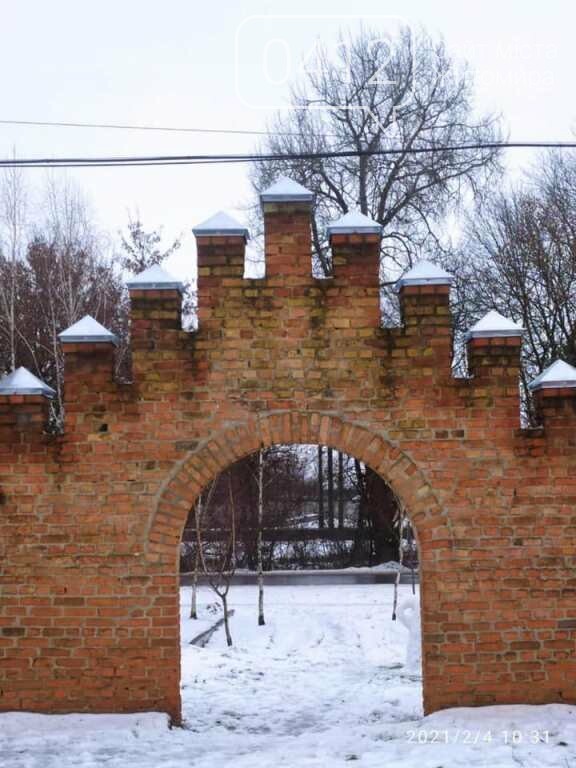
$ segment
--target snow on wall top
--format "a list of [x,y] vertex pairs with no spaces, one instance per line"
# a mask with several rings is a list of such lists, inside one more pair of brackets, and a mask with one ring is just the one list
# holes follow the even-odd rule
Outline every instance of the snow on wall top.
[[216,236],[220,235],[233,236],[237,235],[249,240],[249,230],[224,211],[220,211],[211,217],[196,226],[192,229],[193,234],[197,236]]
[[0,380],[0,395],[41,395],[52,399],[56,394],[55,390],[50,387],[24,367],[20,367]]
[[183,291],[183,283],[179,281],[165,270],[159,265],[154,265],[126,281],[127,287],[142,290],[176,290]]
[[58,338],[64,343],[76,343],[107,342],[117,344],[118,340],[116,335],[107,329],[89,315],[86,316],[59,334]]
[[381,234],[382,229],[382,225],[363,214],[359,211],[349,211],[337,220],[328,224],[327,229],[327,234],[329,237],[334,234],[352,234],[356,233],[361,234]]
[[545,388],[572,388],[576,387],[576,368],[561,360],[557,360],[545,370],[529,384],[529,388],[534,391]]
[[451,284],[453,278],[451,274],[432,262],[427,260],[422,260],[409,270],[397,281],[396,286],[399,289],[405,286],[430,285],[442,285]]
[[285,176],[280,176],[272,185],[262,192],[260,196],[263,203],[270,202],[312,202],[314,197],[313,193],[294,180]]
[[495,310],[491,310],[475,324],[471,327],[467,333],[466,338],[507,337],[521,336],[524,329],[518,324],[512,320],[505,317]]

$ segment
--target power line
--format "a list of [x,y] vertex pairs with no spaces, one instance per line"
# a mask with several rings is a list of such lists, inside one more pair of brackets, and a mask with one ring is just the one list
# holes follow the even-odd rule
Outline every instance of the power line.
[[[234,129],[192,127],[161,126],[128,124],[102,123],[68,122],[25,120],[16,120],[0,119],[0,125],[7,125],[87,129],[123,130],[153,132],[191,133],[196,134],[221,134],[238,135],[269,136],[270,132],[263,130]],[[277,136],[297,136],[301,134],[286,132],[272,132]]]
[[528,148],[533,149],[576,149],[576,142],[542,141],[544,142],[485,142],[451,145],[404,148],[398,147],[376,150],[352,150],[277,154],[273,153],[173,155],[140,156],[47,158],[25,159],[12,158],[0,161],[0,167],[13,168],[43,168],[124,167],[155,166],[228,164],[252,162],[265,162],[299,160],[321,160],[334,158],[377,157],[403,155],[433,154],[440,152],[458,152],[462,151]]

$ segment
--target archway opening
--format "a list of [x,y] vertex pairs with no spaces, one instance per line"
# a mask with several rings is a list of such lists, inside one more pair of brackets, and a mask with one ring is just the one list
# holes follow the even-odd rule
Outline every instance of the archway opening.
[[[410,720],[421,706],[421,684],[418,549],[408,514],[392,487],[363,461],[325,445],[276,444],[241,458],[213,475],[189,510],[180,547],[181,595],[182,693],[184,722],[196,728],[218,728],[230,738],[249,733],[257,738],[285,734],[306,738],[316,729],[332,728],[336,721],[349,728],[351,711],[357,725],[385,718]],[[253,695],[246,697],[246,684]]]

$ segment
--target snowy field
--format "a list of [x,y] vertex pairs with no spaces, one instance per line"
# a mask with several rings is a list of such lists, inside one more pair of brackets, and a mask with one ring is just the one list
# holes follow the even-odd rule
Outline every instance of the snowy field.
[[[327,768],[355,763],[364,768],[440,768],[488,766],[492,768],[545,767],[576,768],[576,708],[564,705],[496,707],[450,710],[422,718],[420,678],[404,667],[407,632],[400,623],[390,621],[392,586],[385,585],[269,587],[266,593],[266,627],[256,625],[256,589],[252,586],[233,587],[230,602],[236,612],[231,622],[235,646],[227,650],[222,631],[218,631],[205,649],[189,645],[189,639],[207,626],[214,616],[207,607],[215,598],[207,588],[200,590],[201,621],[188,620],[190,589],[182,589],[183,687],[184,729],[169,729],[165,715],[46,716],[16,713],[0,714],[0,767],[5,768],[89,768],[96,765],[114,768]],[[402,599],[410,595],[410,586],[402,586]]]

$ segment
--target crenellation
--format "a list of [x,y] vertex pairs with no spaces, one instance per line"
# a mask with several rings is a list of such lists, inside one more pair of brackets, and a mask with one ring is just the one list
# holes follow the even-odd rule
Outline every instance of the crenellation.
[[543,425],[521,430],[519,392],[521,328],[500,315],[471,328],[467,344],[471,376],[455,380],[451,368],[450,275],[431,263],[418,264],[398,281],[403,327],[381,329],[379,310],[380,233],[376,225],[353,212],[329,227],[334,275],[321,281],[311,275],[311,193],[286,181],[263,196],[266,278],[244,278],[247,229],[222,213],[195,228],[198,250],[199,330],[182,331],[182,284],[158,266],[129,281],[133,385],[115,380],[116,348],[110,338],[88,339],[85,325],[63,344],[65,360],[65,424],[62,436],[44,434],[50,398],[38,393],[0,393],[0,570],[3,599],[0,605],[0,710],[75,711],[166,711],[179,720],[177,550],[186,517],[201,489],[226,465],[275,442],[328,444],[364,461],[393,486],[416,527],[421,559],[425,710],[490,703],[575,701],[573,620],[576,474],[575,393],[569,365],[546,375],[533,392]]

